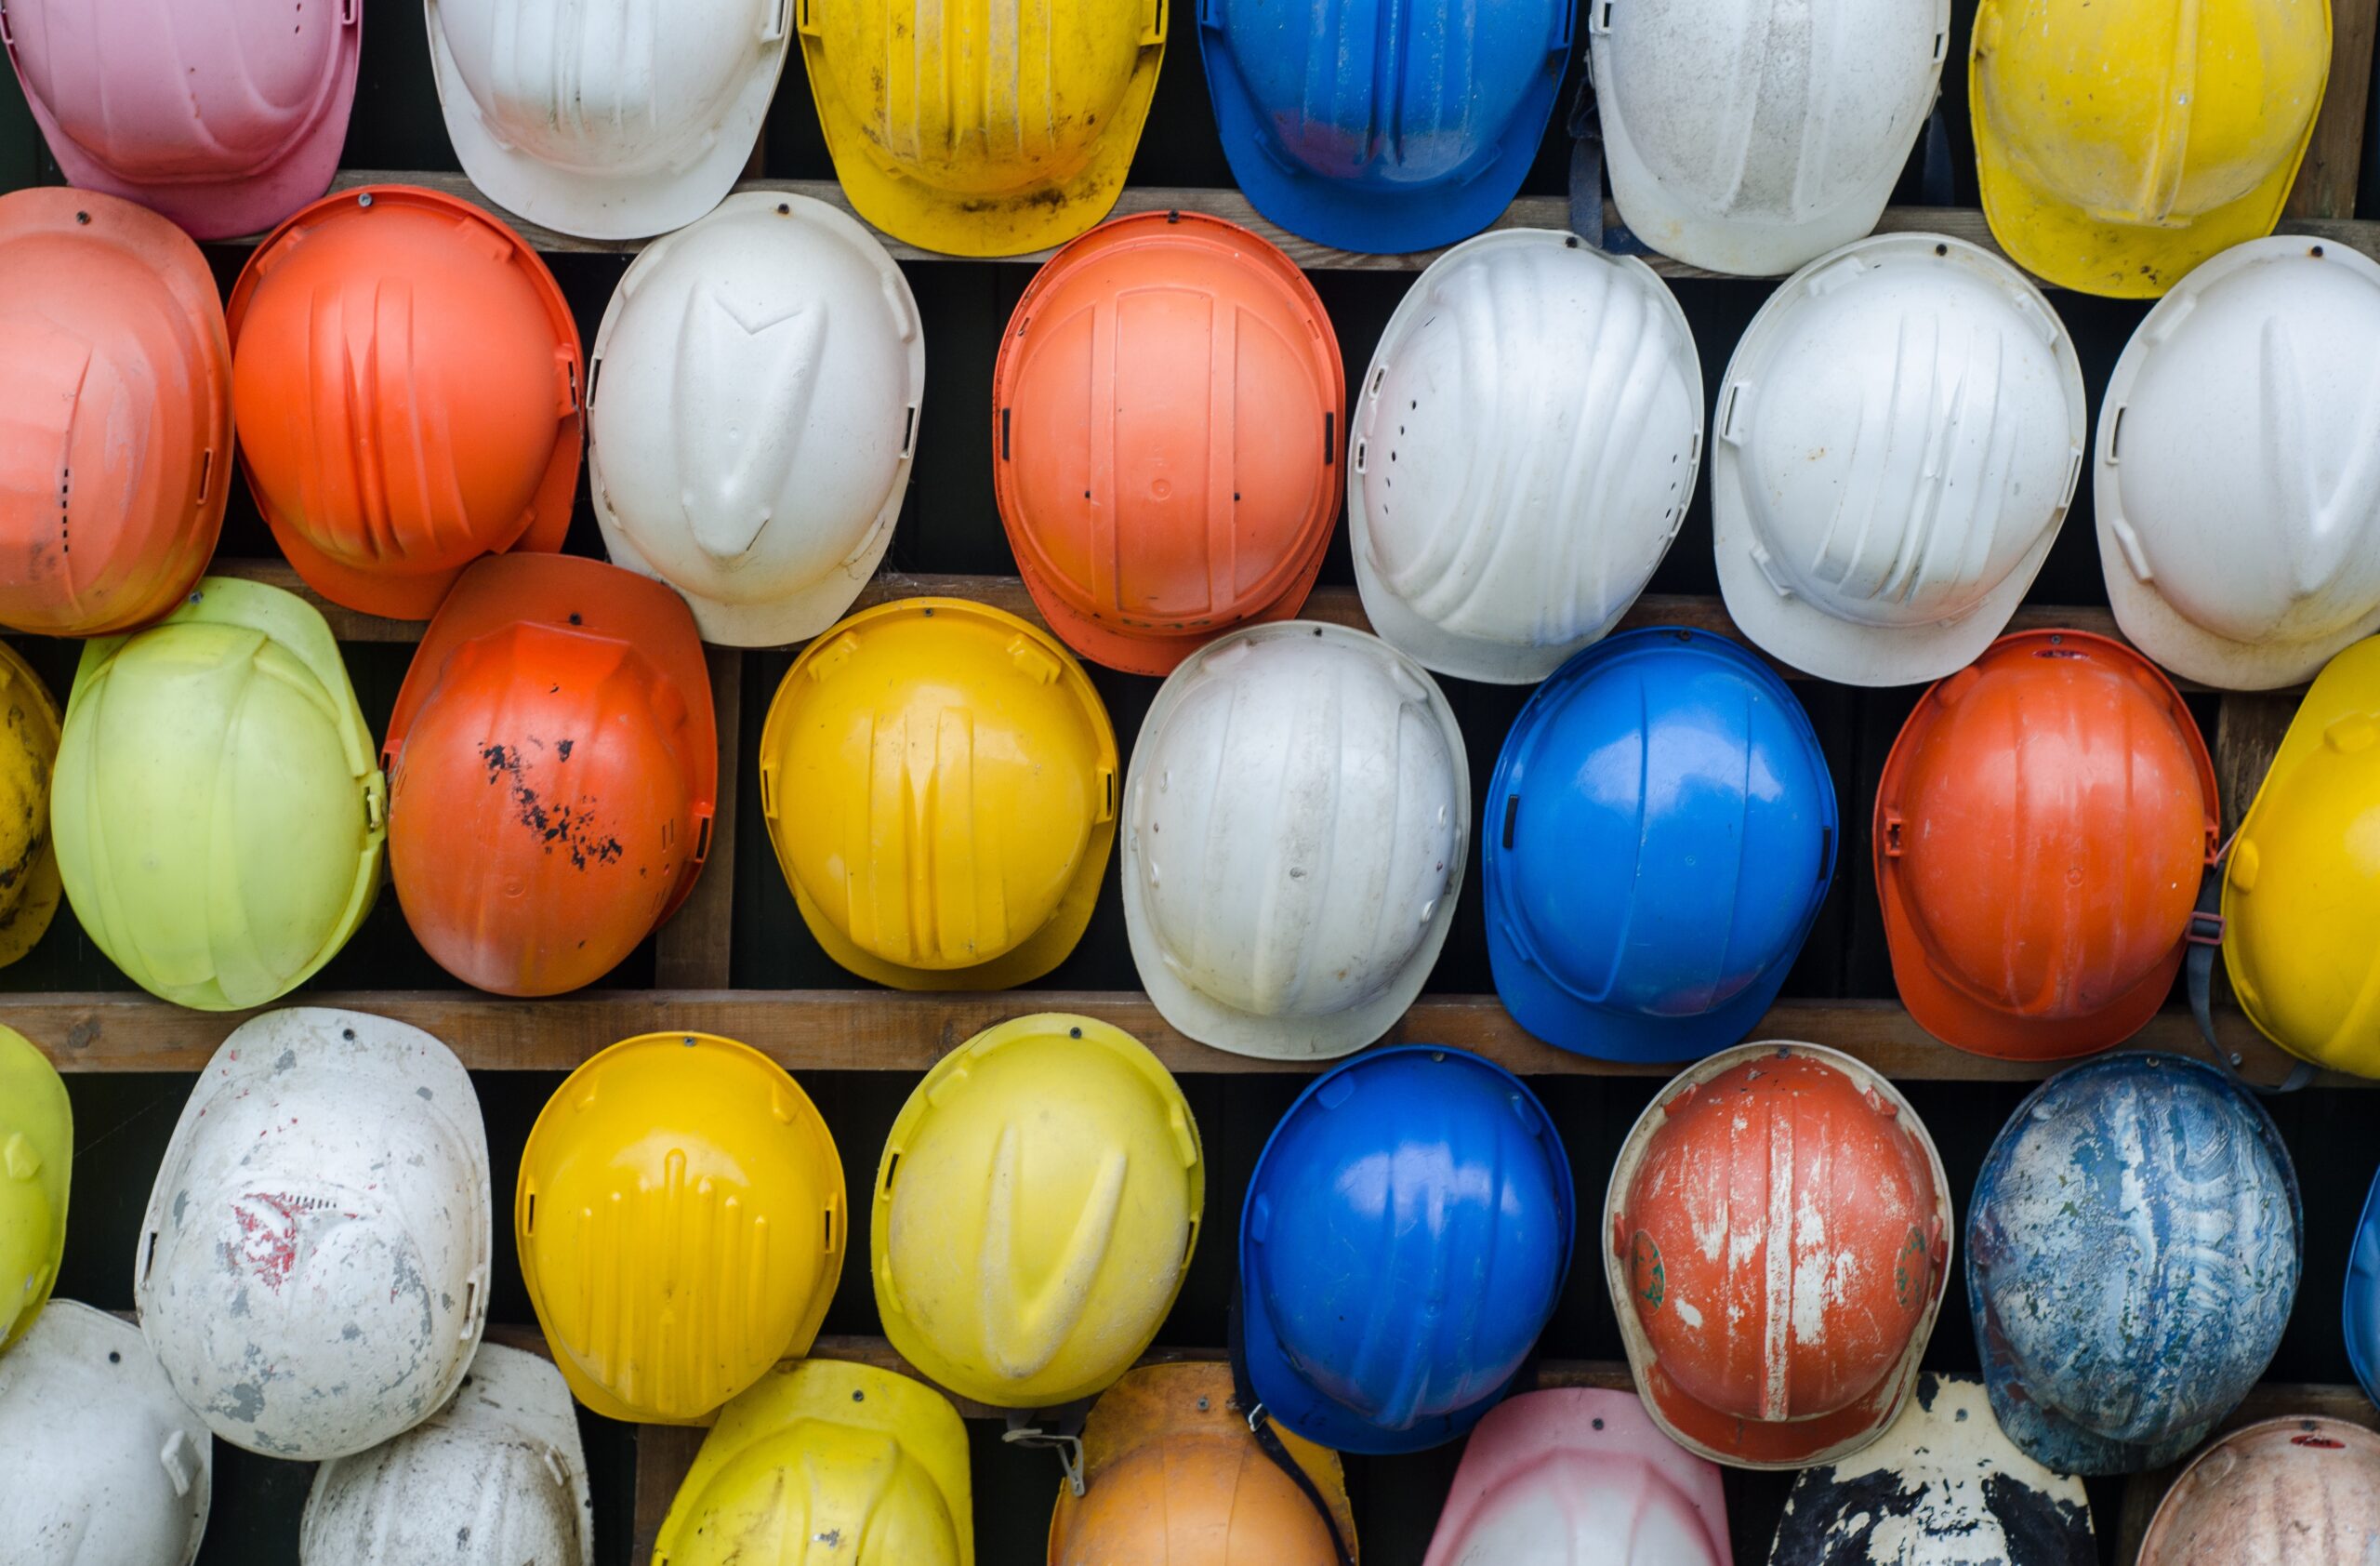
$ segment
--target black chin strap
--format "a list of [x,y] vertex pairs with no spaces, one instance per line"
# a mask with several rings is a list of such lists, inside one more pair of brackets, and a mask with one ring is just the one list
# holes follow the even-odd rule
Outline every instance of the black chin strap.
[[2250,1082],[2238,1072],[2244,1057],[2226,1048],[2218,1040],[2212,1007],[2212,974],[2225,926],[2219,905],[2225,874],[2219,861],[2207,869],[2187,934],[2186,980],[2190,1008],[2215,1064],[2233,1083],[2267,1097],[2300,1091],[2312,1080],[2316,1067],[2300,1059],[2281,1084],[2268,1086]]
[[1269,1413],[1254,1394],[1245,1350],[1240,1300],[1235,1295],[1229,1310],[1228,1342],[1236,1408],[1244,1412],[1250,1433],[1267,1458],[1294,1482],[1327,1527],[1337,1566],[1355,1566],[1354,1557],[1336,1517],[1313,1477],[1297,1462],[1273,1426]]

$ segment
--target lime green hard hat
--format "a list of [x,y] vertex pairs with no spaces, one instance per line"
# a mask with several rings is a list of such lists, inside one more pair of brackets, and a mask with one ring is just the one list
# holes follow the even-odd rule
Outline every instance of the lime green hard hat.
[[69,700],[52,791],[52,837],[69,903],[89,936],[128,976],[160,998],[200,1010],[232,1010],[268,1004],[303,982],[340,949],[369,912],[377,890],[385,836],[386,781],[328,624],[298,596],[260,583],[209,577],[173,615],[142,631],[86,643]]
[[32,1326],[50,1294],[62,1254],[73,1139],[72,1111],[64,1084],[43,1054],[14,1029],[0,1026],[0,1351],[4,1351]]

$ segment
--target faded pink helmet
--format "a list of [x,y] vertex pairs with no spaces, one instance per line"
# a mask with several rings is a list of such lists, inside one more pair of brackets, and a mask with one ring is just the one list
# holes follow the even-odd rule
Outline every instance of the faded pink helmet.
[[356,87],[363,0],[8,0],[0,17],[0,35],[53,155],[72,184],[132,200],[162,213],[201,241],[267,231],[327,189],[337,168]]
[[1675,1444],[1654,1425],[1635,1395],[1623,1391],[1559,1388],[1509,1398],[1482,1418],[1468,1441],[1423,1566],[1726,1566],[1732,1562],[1720,1468]]

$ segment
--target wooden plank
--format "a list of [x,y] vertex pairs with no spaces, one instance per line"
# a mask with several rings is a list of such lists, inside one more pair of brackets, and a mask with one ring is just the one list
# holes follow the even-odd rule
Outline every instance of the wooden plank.
[[700,1427],[645,1425],[637,1427],[635,1440],[635,1478],[632,1506],[632,1543],[627,1560],[636,1563],[652,1561],[662,1525],[707,1432]]
[[2238,829],[2261,784],[2300,701],[2294,694],[2256,693],[2227,693],[2219,702],[2214,749],[2224,842],[2228,843]]
[[[2380,1430],[2380,1412],[2358,1387],[2269,1383],[2257,1385],[2237,1409],[2217,1423],[2210,1442],[2223,1434],[2267,1419],[2320,1416]],[[2160,1503],[2187,1462],[2132,1476],[2126,1480],[2116,1533],[2115,1566],[2136,1566],[2143,1538]]]
[[[854,990],[591,991],[533,1002],[466,991],[297,994],[286,1003],[337,1006],[381,1015],[419,1026],[448,1043],[471,1069],[566,1071],[615,1041],[646,1032],[703,1031],[747,1042],[792,1070],[924,1071],[952,1048],[998,1021],[1037,1011],[1066,1011],[1106,1020],[1136,1035],[1171,1069],[1187,1073],[1316,1072],[1331,1061],[1260,1059],[1223,1053],[1192,1042],[1168,1026],[1138,991],[1043,991],[950,995]],[[0,1001],[0,1020],[24,1033],[64,1071],[197,1071],[245,1015],[191,1012],[137,994],[22,994]],[[1924,1033],[1893,1001],[1782,1001],[1769,1011],[1752,1036],[1813,1042],[1845,1051],[1897,1080],[2030,1082],[2054,1073],[2063,1063],[1996,1060],[1954,1050]],[[1415,1003],[1384,1041],[1468,1048],[1523,1075],[1669,1078],[1676,1067],[1597,1060],[1551,1047],[1524,1033],[1493,996],[1429,996]],[[2195,1055],[2203,1048],[2186,1010],[2164,1011],[2122,1047]],[[2227,1020],[2252,1079],[2279,1080],[2290,1063],[2235,1015]],[[2323,1072],[2323,1086],[2371,1087],[2365,1080]]]
[[[1260,216],[1240,192],[1230,189],[1131,187],[1121,192],[1113,215],[1190,210],[1230,219],[1261,234],[1305,270],[1415,272],[1424,268],[1444,250],[1382,256],[1337,250],[1294,236]],[[649,240],[604,241],[564,235],[524,221],[496,206],[458,173],[346,169],[334,181],[334,192],[394,182],[430,188],[477,205],[510,224],[534,247],[545,253],[626,253],[641,250]],[[1876,232],[1937,233],[1967,241],[2000,255],[1980,210],[1910,206],[1886,209]],[[2380,257],[2380,222],[2309,214],[2288,222],[2288,232],[2319,237]],[[1567,197],[1525,196],[1514,202],[1490,228],[1567,229]],[[817,199],[858,218],[834,181],[768,179],[744,181],[736,189],[787,192]],[[894,258],[908,260],[973,259],[928,251],[873,231]],[[1647,256],[1654,271],[1673,279],[1722,276],[1664,257]],[[1036,265],[1054,252],[1044,250],[1005,259]],[[253,247],[262,234],[226,243]],[[2354,180],[2351,169],[2346,181],[2350,211]],[[1766,288],[1774,283],[1754,279],[1749,285]],[[2370,0],[2341,0],[2346,4],[2367,4]]]
[[2367,132],[2366,113],[2374,63],[2375,21],[2380,20],[2380,0],[2330,0],[2333,39],[2330,71],[2320,113],[2285,208],[2284,225],[2294,230],[2296,219],[2353,219]]
[[741,738],[743,655],[738,648],[706,648],[720,756],[725,760],[718,776],[709,843],[702,872],[691,896],[656,936],[655,988],[666,989],[724,989],[730,986],[737,799],[745,752]]

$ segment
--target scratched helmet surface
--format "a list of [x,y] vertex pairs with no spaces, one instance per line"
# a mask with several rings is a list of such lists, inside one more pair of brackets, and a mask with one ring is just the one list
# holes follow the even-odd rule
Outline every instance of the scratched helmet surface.
[[1803,1470],[1795,1479],[1768,1556],[1768,1566],[2096,1566],[2099,1560],[2087,1493],[2080,1479],[2051,1471],[2018,1450],[1998,1427],[1980,1380],[1921,1374],[1911,1400],[1884,1437],[1853,1455]]
[[580,1066],[546,1104],[523,1148],[513,1222],[523,1280],[551,1353],[578,1401],[603,1417],[646,1424],[698,1425],[782,1360],[809,1351],[841,1272],[847,1235],[842,1164],[826,1122],[794,1079],[755,1048],[707,1034],[649,1034],[616,1042]]
[[2137,1566],[2311,1566],[2317,1562],[2360,1566],[2373,1559],[2380,1542],[2380,1435],[2347,1419],[2300,1415],[2267,1420],[2233,1431],[2198,1455],[2169,1488],[2141,1540]]
[[350,1454],[392,1438],[436,1413],[460,1384],[483,1334],[492,1253],[489,1161],[478,1101],[467,1071],[443,1042],[418,1029],[367,1014],[312,1007],[269,1012],[240,1025],[217,1051],[184,1108],[152,1191],[133,1267],[142,1332],[178,1395],[224,1440],[260,1454],[310,1462]]
[[1251,1175],[1239,1232],[1241,1320],[1250,1386],[1279,1427],[1331,1450],[1378,1454],[1421,1451],[1462,1437],[1503,1395],[1550,1319],[1567,1276],[1574,1241],[1575,1199],[1567,1158],[1551,1117],[1525,1083],[1498,1066],[1461,1050],[1424,1046],[1367,1051],[1313,1082],[1275,1129]]
[[1262,0],[1208,0],[1197,7],[1201,50],[1219,132],[1236,181],[1262,215],[1298,236],[1344,250],[1405,253],[1451,245],[1488,227],[1514,198],[1536,156],[1568,59],[1574,8],[1567,0],[1512,0],[1491,6],[1403,0],[1351,0],[1319,8]]
[[779,1365],[723,1408],[675,1495],[655,1542],[653,1566],[747,1566],[754,1562],[832,1562],[836,1566],[973,1566],[971,1469],[966,1429],[946,1398],[908,1376],[859,1364],[814,1359]]
[[1105,218],[1119,193],[1145,122],[1163,55],[1169,7],[1164,0],[808,0],[796,7],[809,82],[840,184],[860,216],[894,238],[923,248],[959,256],[1012,256],[1062,245]]
[[761,808],[777,860],[810,933],[839,964],[860,976],[905,989],[994,989],[1030,982],[1064,960],[1088,924],[1115,838],[1119,762],[1104,703],[1076,660],[1054,638],[1006,612],[963,600],[919,598],[884,604],[851,616],[805,648],[775,692],[760,740]]
[[569,1390],[554,1366],[535,1353],[483,1343],[456,1397],[430,1419],[385,1443],[319,1466],[306,1501],[299,1533],[299,1566],[593,1566],[594,1518],[580,1434]]
[[1172,1075],[1131,1035],[1089,1017],[1041,1013],[1013,1019],[977,1035],[937,1063],[908,1098],[887,1138],[874,1187],[870,1235],[875,1300],[889,1340],[908,1362],[952,1393],[1004,1409],[1040,1409],[1091,1396],[1110,1385],[1149,1347],[1183,1284],[1202,1220],[1206,1172],[1196,1121]]
[[2294,1166],[2264,1107],[2206,1063],[2170,1055],[2128,1053],[2086,1062],[2052,1078],[2029,1096],[1995,1139],[1979,1173],[1968,1218],[1967,1281],[1979,1357],[1997,1422],[2027,1454],[2058,1471],[2086,1475],[2141,1472],[2177,1460],[2239,1403],[2266,1371],[2285,1329],[2300,1280],[2303,1217]]
[[2380,628],[2380,469],[2365,458],[2380,351],[2380,264],[2345,246],[2281,235],[2235,246],[2193,270],[2147,314],[2118,361],[2102,405],[2095,471],[2096,516],[2103,577],[2120,628],[2145,654],[2178,675],[2220,688],[2267,689],[2310,680],[2334,655]]
[[629,954],[691,892],[707,852],[719,762],[712,699],[703,651],[685,604],[661,583],[585,558],[528,554],[487,557],[467,568],[423,637],[391,716],[382,759],[390,778],[390,856],[393,882],[412,931],[445,970],[483,989],[511,995],[551,995],[596,981]]
[[1940,1307],[1954,1236],[1948,1178],[1929,1133],[1910,1105],[1884,1076],[1840,1052],[1800,1042],[1762,1042],[1720,1052],[1682,1072],[1646,1108],[1623,1144],[1608,1187],[1602,1236],[1606,1281],[1639,1393],[1653,1420],[1686,1448],[1729,1466],[1775,1469],[1839,1460],[1877,1440],[1907,1403]]
[[178,1398],[134,1325],[81,1303],[59,1299],[0,1360],[0,1533],[11,1566],[191,1566],[200,1547],[211,1507],[212,1440],[206,1426]]
[[73,1110],[62,1080],[45,1055],[17,1030],[0,1025],[0,1354],[25,1335],[40,1315],[55,1283],[66,1235],[73,1148]]
[[926,365],[921,323],[906,279],[869,231],[826,203],[787,192],[758,191],[733,195],[713,214],[644,249],[622,278],[593,341],[588,408],[589,490],[607,551],[615,564],[667,582],[685,598],[706,640],[734,645],[774,645],[813,638],[847,611],[883,557],[907,489]]
[[389,185],[341,192],[304,207],[258,247],[240,274],[227,307],[243,468],[258,509],[299,577],[325,598],[347,608],[397,619],[428,619],[465,565],[486,552],[558,551],[567,531],[582,447],[580,350],[574,317],[546,262],[512,230],[470,203],[423,189]]

